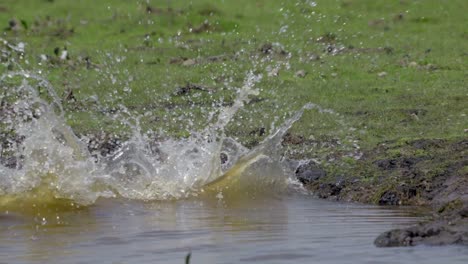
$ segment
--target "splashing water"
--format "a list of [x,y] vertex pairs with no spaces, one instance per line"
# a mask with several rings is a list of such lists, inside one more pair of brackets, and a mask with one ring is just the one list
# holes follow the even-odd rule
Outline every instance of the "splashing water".
[[[59,99],[50,83],[41,77],[27,72],[16,72],[1,76],[0,84],[12,79],[21,79],[21,85],[15,87],[14,92],[17,97],[9,112],[2,113],[2,123],[7,130],[14,131],[21,140],[1,149],[2,156],[7,153],[17,162],[12,166],[0,165],[0,207],[18,203],[51,203],[62,200],[84,205],[92,204],[100,197],[120,197],[143,200],[159,200],[185,198],[191,196],[211,194],[216,197],[235,194],[256,193],[267,190],[277,192],[285,189],[292,174],[282,162],[277,150],[285,133],[301,116],[304,110],[314,108],[321,110],[317,105],[309,104],[305,106],[256,147],[250,150],[225,135],[224,130],[235,114],[247,102],[250,95],[255,95],[259,92],[253,87],[262,78],[253,74],[248,75],[233,105],[220,110],[216,122],[202,131],[184,139],[168,139],[160,141],[156,150],[151,147],[151,142],[142,135],[138,120],[128,124],[133,130],[132,138],[122,144],[121,148],[110,156],[101,156],[97,159],[90,154],[84,141],[78,138],[66,123],[62,106]],[[45,88],[51,100],[47,101],[39,96],[37,87]],[[226,156],[223,162],[219,156]]]

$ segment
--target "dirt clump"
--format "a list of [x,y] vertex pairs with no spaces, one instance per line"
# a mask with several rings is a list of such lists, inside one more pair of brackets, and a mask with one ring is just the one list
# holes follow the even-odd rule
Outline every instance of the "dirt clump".
[[453,244],[468,245],[468,203],[457,200],[450,204],[456,203],[460,205],[456,208],[451,210],[447,213],[438,213],[432,221],[401,229],[396,229],[385,232],[376,238],[374,244],[378,247],[392,247],[405,246],[428,245],[433,246],[440,245]]

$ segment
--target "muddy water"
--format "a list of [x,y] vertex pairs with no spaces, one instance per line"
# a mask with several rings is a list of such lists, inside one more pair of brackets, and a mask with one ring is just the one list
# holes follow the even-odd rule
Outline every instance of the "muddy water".
[[468,263],[468,249],[459,247],[426,247],[381,249],[373,246],[373,240],[381,231],[415,222],[414,210],[410,208],[391,209],[364,205],[336,203],[316,200],[308,196],[296,194],[233,202],[197,199],[148,203],[116,199],[100,200],[91,207],[47,214],[43,217],[1,212],[0,217],[0,263],[183,263],[187,253],[191,251],[191,263],[384,263],[412,263],[423,260],[427,263]]

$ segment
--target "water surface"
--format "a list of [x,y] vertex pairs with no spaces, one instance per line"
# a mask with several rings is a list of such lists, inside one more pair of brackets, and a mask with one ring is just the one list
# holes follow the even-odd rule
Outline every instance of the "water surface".
[[344,204],[317,200],[308,196],[294,194],[281,197],[271,197],[228,202],[220,200],[185,200],[148,203],[116,199],[100,200],[93,206],[67,212],[51,213],[43,217],[6,213],[0,215],[0,263],[183,263],[188,252],[192,252],[191,263],[412,263],[423,260],[427,263],[465,263],[468,259],[468,248],[457,247],[376,248],[372,242],[378,234],[390,228],[405,226],[418,220],[412,208],[387,208],[356,204]]

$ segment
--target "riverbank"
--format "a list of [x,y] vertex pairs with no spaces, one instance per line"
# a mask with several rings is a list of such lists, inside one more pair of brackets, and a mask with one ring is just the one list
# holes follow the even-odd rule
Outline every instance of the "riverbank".
[[375,149],[365,152],[361,159],[355,163],[356,167],[341,175],[327,172],[314,164],[302,167],[296,173],[299,179],[319,198],[343,201],[353,201],[390,206],[407,205],[427,206],[432,209],[433,218],[416,226],[386,232],[376,239],[375,244],[380,247],[401,246],[459,244],[468,245],[468,174],[467,170],[468,162],[468,141],[464,139],[447,140],[437,139],[421,139],[387,142],[379,144]]

